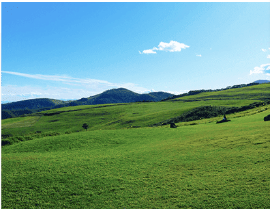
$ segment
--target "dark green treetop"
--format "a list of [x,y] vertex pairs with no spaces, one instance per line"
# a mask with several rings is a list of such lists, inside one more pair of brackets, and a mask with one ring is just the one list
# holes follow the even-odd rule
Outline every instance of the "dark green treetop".
[[82,127],[85,129],[86,129],[87,132],[88,127],[89,127],[87,123],[84,123]]

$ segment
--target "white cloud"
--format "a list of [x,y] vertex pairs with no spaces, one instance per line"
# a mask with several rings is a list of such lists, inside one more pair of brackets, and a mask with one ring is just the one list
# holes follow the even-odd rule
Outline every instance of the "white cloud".
[[122,87],[138,93],[143,93],[150,90],[136,84],[130,83],[125,83],[121,84],[117,83],[111,83],[107,81],[85,78],[75,78],[65,75],[61,76],[55,75],[42,75],[38,74],[34,75],[22,73],[6,71],[2,71],[2,73],[6,73],[35,79],[48,80],[59,82],[70,85],[71,88],[67,88],[51,87],[47,88],[27,86],[20,86],[12,85],[2,86],[2,96],[1,101],[17,101],[26,99],[39,98],[67,99],[69,100],[74,99],[79,99],[83,97],[87,97],[95,95],[101,93],[106,90],[114,88],[118,88]]
[[201,57],[203,55],[195,55]]
[[266,71],[270,70],[270,63],[266,64],[259,65],[261,66],[259,67],[255,67],[253,71],[251,69],[250,71],[250,75],[255,74],[264,74],[264,73],[269,76],[270,74],[270,73],[266,73]]
[[270,55],[268,55],[267,58],[270,58]]
[[163,91],[169,93],[176,95],[178,95],[183,94],[189,92],[189,90],[183,90],[179,91]]
[[170,41],[169,43],[161,42],[159,43],[158,47],[153,47],[153,49],[148,49],[143,51],[142,53],[139,51],[140,54],[156,54],[156,51],[161,51],[178,52],[182,50],[180,49],[185,49],[190,47],[182,43],[180,43],[176,41]]
[[156,54],[156,52],[151,49],[147,49],[149,50],[143,50],[143,52],[141,53],[146,54]]
[[181,49],[185,49],[190,47],[182,43],[180,43],[176,41],[170,41],[170,43],[160,42],[159,46],[158,44],[158,48],[157,50],[165,51],[174,52],[181,51]]
[[263,52],[266,52],[268,50],[266,49],[262,49]]

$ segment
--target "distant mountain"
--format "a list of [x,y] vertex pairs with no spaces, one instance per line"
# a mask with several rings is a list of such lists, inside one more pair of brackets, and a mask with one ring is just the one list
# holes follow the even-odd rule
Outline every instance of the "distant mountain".
[[87,98],[83,98],[79,100],[75,101],[80,105],[85,104],[89,105],[90,103],[91,105],[98,104],[119,103],[126,103],[142,101],[159,101],[167,98],[173,96],[173,94],[162,92],[153,92],[146,94],[140,94],[136,93],[124,88],[117,88],[119,89],[114,89],[108,90],[100,94]]
[[47,110],[54,108],[57,105],[61,104],[65,104],[68,103],[60,100],[59,100],[43,98],[40,98],[36,99],[32,99],[15,102],[3,104],[1,104],[2,109],[1,112],[1,118],[3,119],[15,117],[26,114],[30,114],[36,112]]
[[163,92],[152,92],[148,94],[151,95],[157,98],[158,100],[159,101],[160,101],[169,97],[173,96],[174,95],[169,93]]
[[3,110],[16,110],[28,108],[29,109],[38,109],[50,107],[53,107],[58,104],[62,104],[66,103],[60,100],[51,99],[45,98],[39,98],[37,99],[32,99],[15,102],[3,104],[1,105]]
[[260,83],[258,84],[266,83],[270,82],[269,80],[257,80],[252,83]]
[[126,103],[144,101],[160,101],[174,95],[169,93],[163,92],[153,92],[146,94],[140,94],[136,93],[124,88],[119,88],[115,89],[108,90],[100,94],[86,98],[82,98],[78,100],[69,101],[65,101],[45,98],[40,99],[33,99],[15,102],[4,104],[2,104],[2,119],[10,118],[13,117],[17,117],[24,114],[29,114],[46,110],[69,106],[86,105],[106,104],[113,103]]

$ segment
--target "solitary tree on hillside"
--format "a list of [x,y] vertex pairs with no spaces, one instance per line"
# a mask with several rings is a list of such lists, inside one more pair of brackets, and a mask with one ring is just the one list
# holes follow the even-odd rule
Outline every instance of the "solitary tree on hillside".
[[87,123],[84,123],[82,127],[85,129],[86,129],[87,132],[88,127],[89,127]]

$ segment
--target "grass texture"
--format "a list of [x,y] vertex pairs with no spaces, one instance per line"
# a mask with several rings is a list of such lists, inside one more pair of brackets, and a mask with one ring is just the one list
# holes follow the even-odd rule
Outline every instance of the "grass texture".
[[270,154],[269,122],[263,121],[263,117],[270,113],[270,110],[235,118],[230,122],[223,124],[217,124],[213,122],[202,123],[195,126],[182,126],[172,130],[168,126],[151,128],[88,131],[66,135],[47,137],[2,147],[2,208],[267,208],[270,204],[269,194],[270,190]]

